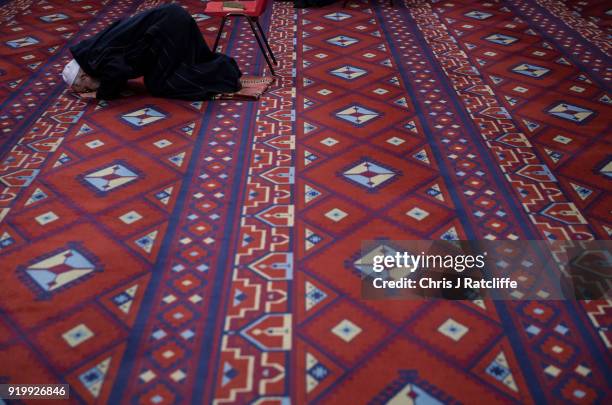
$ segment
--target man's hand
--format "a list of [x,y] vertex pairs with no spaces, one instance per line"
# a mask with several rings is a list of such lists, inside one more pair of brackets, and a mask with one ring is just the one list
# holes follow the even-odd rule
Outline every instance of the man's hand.
[[80,93],[78,94],[80,98],[87,99],[91,99],[96,98],[97,94],[97,92],[93,91],[95,92]]

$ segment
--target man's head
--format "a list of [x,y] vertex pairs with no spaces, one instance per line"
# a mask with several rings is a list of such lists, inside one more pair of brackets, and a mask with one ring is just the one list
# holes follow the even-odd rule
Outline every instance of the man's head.
[[87,93],[96,91],[100,85],[99,81],[89,75],[81,69],[77,62],[74,59],[66,65],[62,73],[62,76],[65,82],[70,86],[72,90],[78,93]]

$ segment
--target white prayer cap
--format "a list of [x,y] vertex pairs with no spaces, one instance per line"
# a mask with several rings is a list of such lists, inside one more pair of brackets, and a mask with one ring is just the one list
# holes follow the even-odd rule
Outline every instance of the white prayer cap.
[[73,85],[78,75],[80,70],[80,66],[76,60],[72,59],[63,69],[62,74],[63,79],[69,86]]

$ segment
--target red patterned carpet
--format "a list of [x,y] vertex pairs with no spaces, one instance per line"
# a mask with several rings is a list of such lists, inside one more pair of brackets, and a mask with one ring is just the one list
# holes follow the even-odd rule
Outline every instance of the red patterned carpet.
[[[611,302],[601,301],[367,301],[360,298],[359,256],[363,239],[610,239],[612,232],[611,62],[611,5],[604,0],[412,1],[339,3],[319,9],[294,10],[290,2],[274,2],[263,22],[279,64],[277,85],[258,102],[186,102],[149,98],[136,82],[124,98],[111,102],[81,101],[68,93],[58,74],[69,59],[68,47],[114,21],[160,2],[154,1],[110,0],[97,1],[19,0],[0,3],[0,383],[69,383],[72,403],[145,404],[263,404],[610,403]],[[246,72],[261,73],[265,66],[246,24],[232,24],[222,42]],[[202,1],[183,1],[211,43],[219,22],[202,14]]]

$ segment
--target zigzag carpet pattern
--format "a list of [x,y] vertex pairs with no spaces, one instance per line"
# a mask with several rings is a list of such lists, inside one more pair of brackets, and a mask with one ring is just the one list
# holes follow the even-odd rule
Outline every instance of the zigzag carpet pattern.
[[[421,239],[611,239],[611,135],[610,3],[602,0],[414,1],[352,1],[314,9],[295,10],[289,2],[273,2],[262,22],[279,63],[277,84],[258,102],[189,102],[151,98],[136,81],[121,99],[112,102],[79,100],[67,91],[58,74],[70,58],[68,47],[118,19],[161,2],[126,0],[14,0],[0,5],[0,383],[70,383],[70,403],[149,404],[267,404],[500,403],[610,403],[610,301],[368,301],[360,298],[360,242],[380,238],[400,240]],[[266,65],[246,24],[231,23],[220,45],[249,73],[261,73]],[[202,1],[182,0],[211,44],[220,21],[202,14]]]

